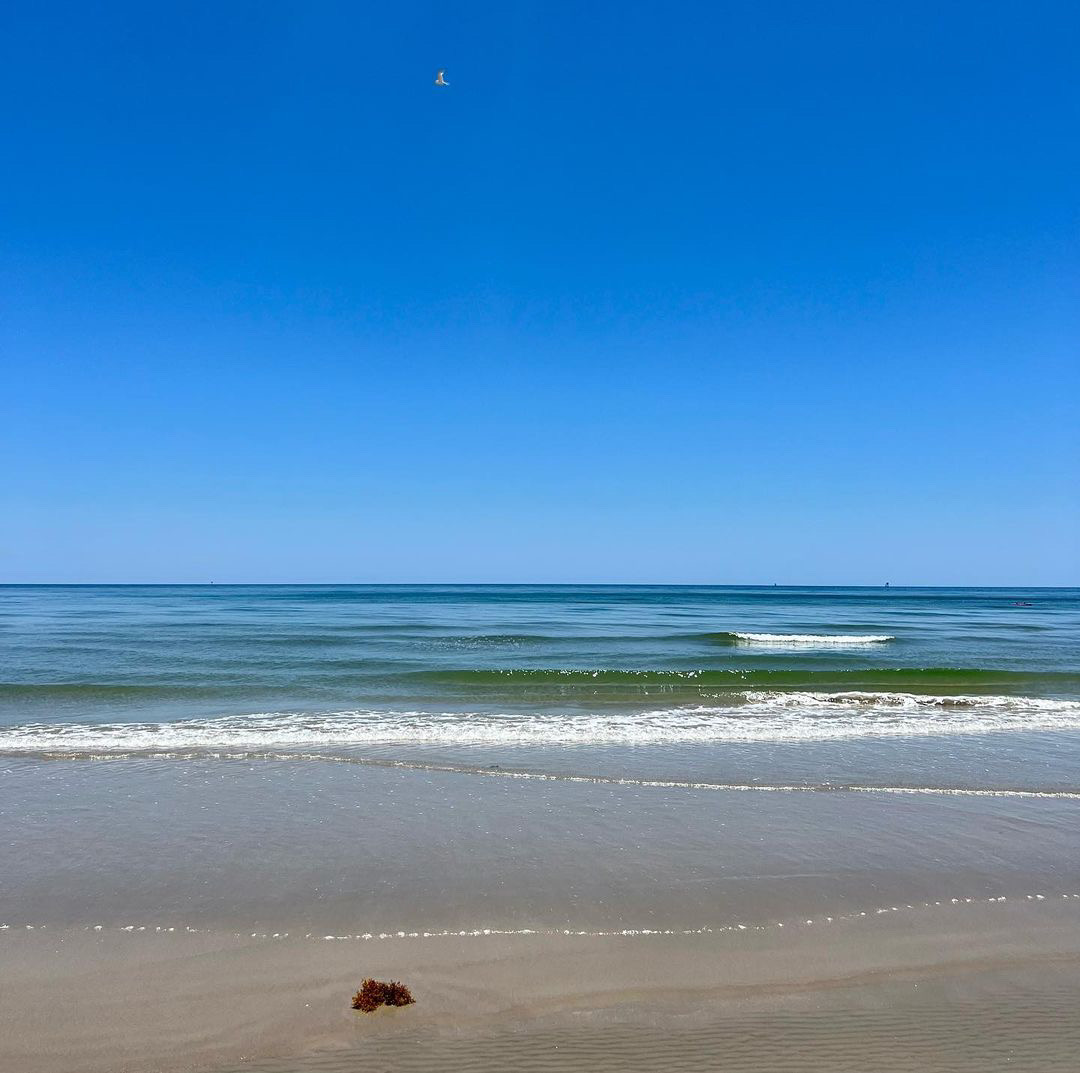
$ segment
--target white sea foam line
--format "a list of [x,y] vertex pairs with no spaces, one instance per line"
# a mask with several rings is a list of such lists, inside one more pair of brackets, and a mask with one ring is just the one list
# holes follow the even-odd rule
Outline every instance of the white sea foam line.
[[853,647],[863,645],[874,645],[895,640],[893,635],[850,635],[778,634],[743,632],[735,632],[732,634],[739,642],[777,647]]
[[[713,934],[733,934],[857,922],[895,913],[919,912],[956,906],[1036,903],[1080,900],[1079,892],[1060,892],[1055,894],[1031,893],[982,897],[948,897],[936,900],[881,906],[839,914],[804,918],[800,917],[765,923],[735,923],[724,925],[683,928],[567,929],[544,927],[510,929],[498,928],[481,928],[397,931],[332,934],[277,932],[230,932],[232,938],[276,941],[291,938],[312,941],[383,941],[452,938],[515,937],[629,938],[657,936],[697,936]],[[130,924],[117,926],[94,924],[81,927],[85,931],[151,935],[220,934],[214,929],[175,925]],[[0,924],[0,932],[48,930],[48,924]]]
[[448,765],[416,764],[406,761],[374,761],[351,758],[331,758],[354,762],[444,773],[477,775],[539,781],[561,781],[573,783],[667,789],[750,791],[781,793],[877,793],[903,795],[927,795],[1051,799],[1080,799],[1080,791],[1041,791],[1010,789],[978,789],[935,787],[905,787],[838,784],[834,785],[765,784],[645,779],[611,776],[528,772],[524,771],[475,769]]
[[1080,729],[1080,700],[1000,695],[935,695],[897,692],[746,690],[720,694],[723,703],[688,705],[644,711],[571,716],[551,713],[431,712],[364,709],[318,713],[280,712],[157,723],[53,724],[34,723],[0,729],[0,754],[135,750],[260,748],[344,745],[560,746],[597,744],[660,745],[735,742],[814,741]]
[[[702,781],[649,779],[614,776],[533,772],[510,769],[490,769],[399,760],[341,756],[329,754],[293,753],[232,754],[215,754],[220,759],[261,759],[283,762],[294,760],[331,762],[445,774],[454,774],[533,781],[686,790],[786,793],[852,793],[1034,799],[1080,800],[1080,791],[1046,791],[1018,789],[880,786],[848,784],[820,784],[814,785],[782,784],[732,783]],[[106,754],[101,759],[112,759]]]
[[321,762],[433,773],[544,782],[562,782],[586,785],[687,790],[773,793],[861,794],[918,795],[1019,799],[1080,800],[1080,790],[1031,790],[1007,788],[981,788],[890,786],[833,783],[817,784],[770,784],[648,779],[618,776],[534,772],[514,769],[477,768],[458,765],[304,752],[277,752],[244,750],[235,752],[139,751],[92,753],[44,752],[51,759],[82,759],[98,762],[111,762],[134,759],[147,760],[208,760],[288,762]]

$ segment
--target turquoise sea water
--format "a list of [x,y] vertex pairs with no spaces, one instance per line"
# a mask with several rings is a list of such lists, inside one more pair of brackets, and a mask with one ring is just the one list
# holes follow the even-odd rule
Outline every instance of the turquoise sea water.
[[[778,714],[808,711],[784,697],[793,694],[819,704],[838,694],[1011,697],[1002,715],[1073,726],[1080,693],[1080,590],[636,587],[244,586],[123,587],[0,587],[0,747],[13,745],[12,731],[30,724],[55,728],[115,723],[180,724],[187,716],[260,716],[258,734],[290,726],[290,713],[325,719],[328,738],[332,736],[334,711],[385,711],[388,726],[395,711],[460,712],[475,706],[490,713],[582,715],[594,708],[635,712],[662,705],[713,708],[746,706],[746,693],[769,694]],[[1043,699],[1045,705],[1025,706],[1022,698]]]
[[[1044,770],[1055,788],[1072,777],[1072,754],[1055,743],[1080,731],[1080,590],[845,588],[458,586],[0,587],[0,751],[24,755],[333,749],[414,760],[418,750],[476,764],[512,758],[519,766],[595,759],[606,773],[626,768],[670,777],[732,774],[764,779],[788,773],[813,780],[816,757],[830,756],[816,775],[833,780],[862,772],[857,759],[870,746],[891,751],[886,769],[930,756],[966,767],[948,743],[960,737],[976,740],[965,755],[990,758],[990,774],[1013,761],[1008,780],[1036,786]],[[1022,771],[1015,748],[1021,740],[1040,757],[1036,770]],[[756,747],[764,767],[757,771],[748,757]]]

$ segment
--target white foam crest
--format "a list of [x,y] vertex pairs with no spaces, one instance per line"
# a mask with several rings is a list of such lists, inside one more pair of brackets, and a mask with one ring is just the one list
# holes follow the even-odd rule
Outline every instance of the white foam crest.
[[726,695],[724,705],[685,706],[638,712],[598,712],[589,714],[384,711],[371,709],[314,713],[269,713],[151,723],[63,724],[34,723],[0,729],[0,753],[159,751],[214,749],[263,749],[284,747],[429,745],[492,746],[659,745],[804,741],[1080,729],[1080,701],[1012,696],[951,696],[881,692],[748,691]]
[[745,632],[736,632],[732,634],[739,643],[762,645],[772,647],[851,647],[880,644],[895,640],[893,635],[845,635],[823,634],[780,634]]
[[889,711],[970,710],[977,711],[1065,713],[1070,711],[1080,713],[1080,700],[1068,700],[1006,695],[925,694],[918,693],[852,690],[842,691],[810,691],[750,690],[740,694],[747,704],[795,710],[828,710],[865,708],[868,713],[878,709]]

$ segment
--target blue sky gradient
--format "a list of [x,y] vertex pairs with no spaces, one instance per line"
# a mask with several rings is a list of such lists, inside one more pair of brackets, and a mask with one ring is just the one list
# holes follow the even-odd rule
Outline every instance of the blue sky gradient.
[[[1080,8],[1072,4],[660,3],[316,4],[9,4],[0,18],[0,359],[3,363],[0,581],[483,581],[1080,584]],[[437,67],[446,67],[449,90],[432,86]]]

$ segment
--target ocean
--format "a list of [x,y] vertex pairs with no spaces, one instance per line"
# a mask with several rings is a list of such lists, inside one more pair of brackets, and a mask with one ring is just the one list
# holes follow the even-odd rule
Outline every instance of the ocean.
[[639,587],[353,586],[9,587],[0,588],[0,752],[21,754],[315,747],[467,747],[476,761],[501,748],[703,746],[1062,732],[1080,730],[1080,590]]

